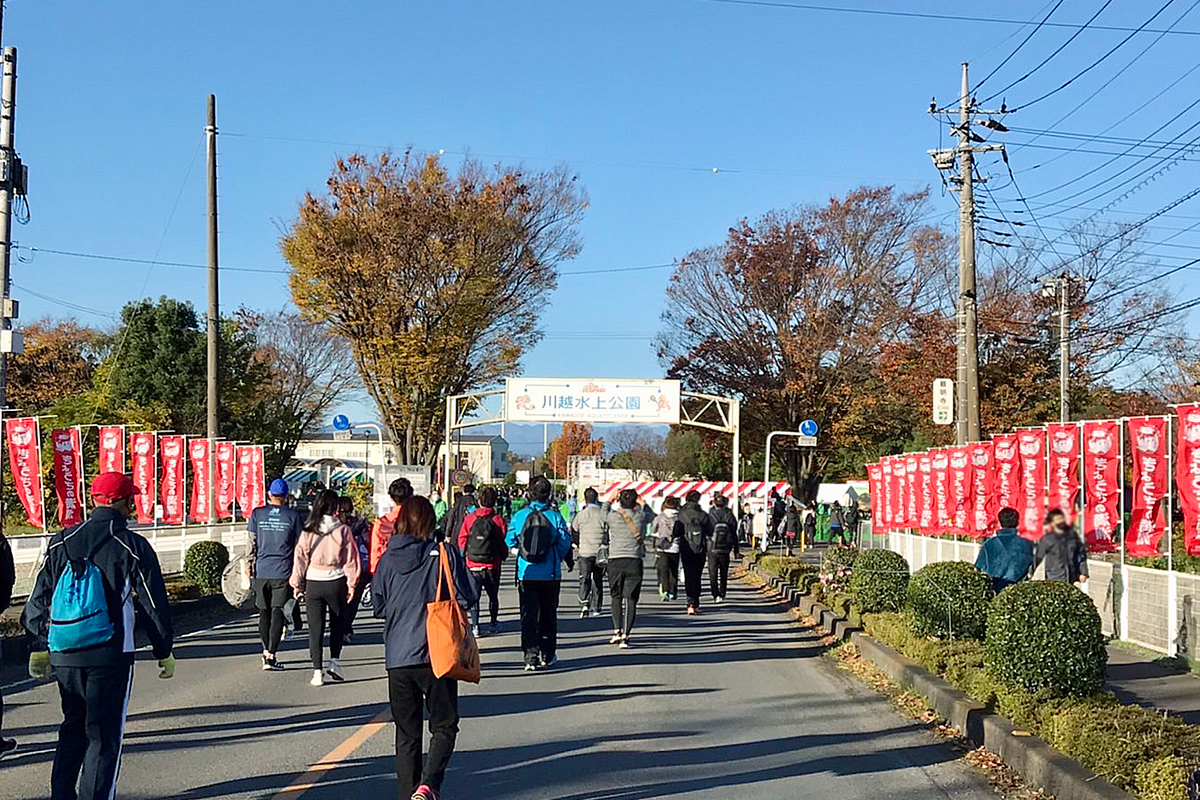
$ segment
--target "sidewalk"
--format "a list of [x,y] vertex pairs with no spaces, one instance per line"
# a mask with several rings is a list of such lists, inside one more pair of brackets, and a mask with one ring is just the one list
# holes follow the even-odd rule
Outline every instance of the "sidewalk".
[[1190,724],[1200,724],[1200,677],[1188,671],[1182,666],[1175,666],[1167,661],[1157,662],[1149,657],[1122,646],[1110,644],[1108,648],[1109,657],[1107,686],[1121,701],[1164,710],[1180,717]]

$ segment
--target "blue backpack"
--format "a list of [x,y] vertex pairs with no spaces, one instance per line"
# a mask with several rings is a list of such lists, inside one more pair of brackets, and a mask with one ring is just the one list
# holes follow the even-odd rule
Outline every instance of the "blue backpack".
[[48,642],[50,652],[69,653],[101,646],[111,641],[116,632],[110,616],[103,575],[93,562],[94,555],[113,537],[109,536],[102,539],[84,559],[71,559],[68,551],[68,564],[59,577],[51,600]]

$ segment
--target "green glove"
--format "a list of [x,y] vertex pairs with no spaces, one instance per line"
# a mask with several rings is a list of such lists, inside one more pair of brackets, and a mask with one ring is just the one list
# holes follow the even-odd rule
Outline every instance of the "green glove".
[[170,679],[174,676],[176,664],[176,660],[173,654],[171,654],[157,662],[160,668],[159,678],[163,679]]
[[48,651],[35,651],[30,653],[28,664],[28,671],[31,678],[40,682],[48,682],[51,678],[51,673],[50,656]]

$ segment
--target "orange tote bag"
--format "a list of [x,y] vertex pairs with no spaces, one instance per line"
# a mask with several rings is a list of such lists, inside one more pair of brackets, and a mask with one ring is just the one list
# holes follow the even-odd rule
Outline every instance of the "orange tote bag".
[[[427,641],[432,670],[436,678],[448,678],[479,684],[481,677],[481,664],[478,646],[469,626],[467,614],[456,599],[450,564],[450,558],[444,543],[439,545],[440,568],[435,601],[427,604]],[[449,599],[442,599],[444,586]]]

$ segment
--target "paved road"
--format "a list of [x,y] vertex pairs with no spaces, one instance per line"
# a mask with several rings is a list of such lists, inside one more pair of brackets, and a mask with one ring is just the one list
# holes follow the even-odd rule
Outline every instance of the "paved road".
[[[463,687],[461,735],[445,788],[447,798],[591,800],[642,800],[646,798],[810,797],[869,798],[992,798],[994,792],[947,749],[836,667],[770,602],[738,583],[726,604],[689,619],[680,606],[661,604],[653,590],[638,624],[636,647],[622,652],[608,646],[608,622],[576,619],[574,604],[563,603],[561,665],[549,673],[522,672],[513,612],[504,615],[505,632],[484,640],[485,678],[480,687]],[[348,683],[314,690],[300,643],[289,643],[284,674],[260,672],[252,619],[200,633],[180,643],[177,679],[160,682],[149,659],[138,662],[119,792],[124,798],[273,798],[279,796],[309,800],[394,798],[392,731],[384,712],[386,693],[378,622],[363,626],[359,643],[347,647]],[[20,756],[0,763],[0,799],[46,797],[57,701],[53,687],[39,687],[10,696],[7,726],[23,742]],[[510,588],[504,598],[511,610],[516,595]]]

